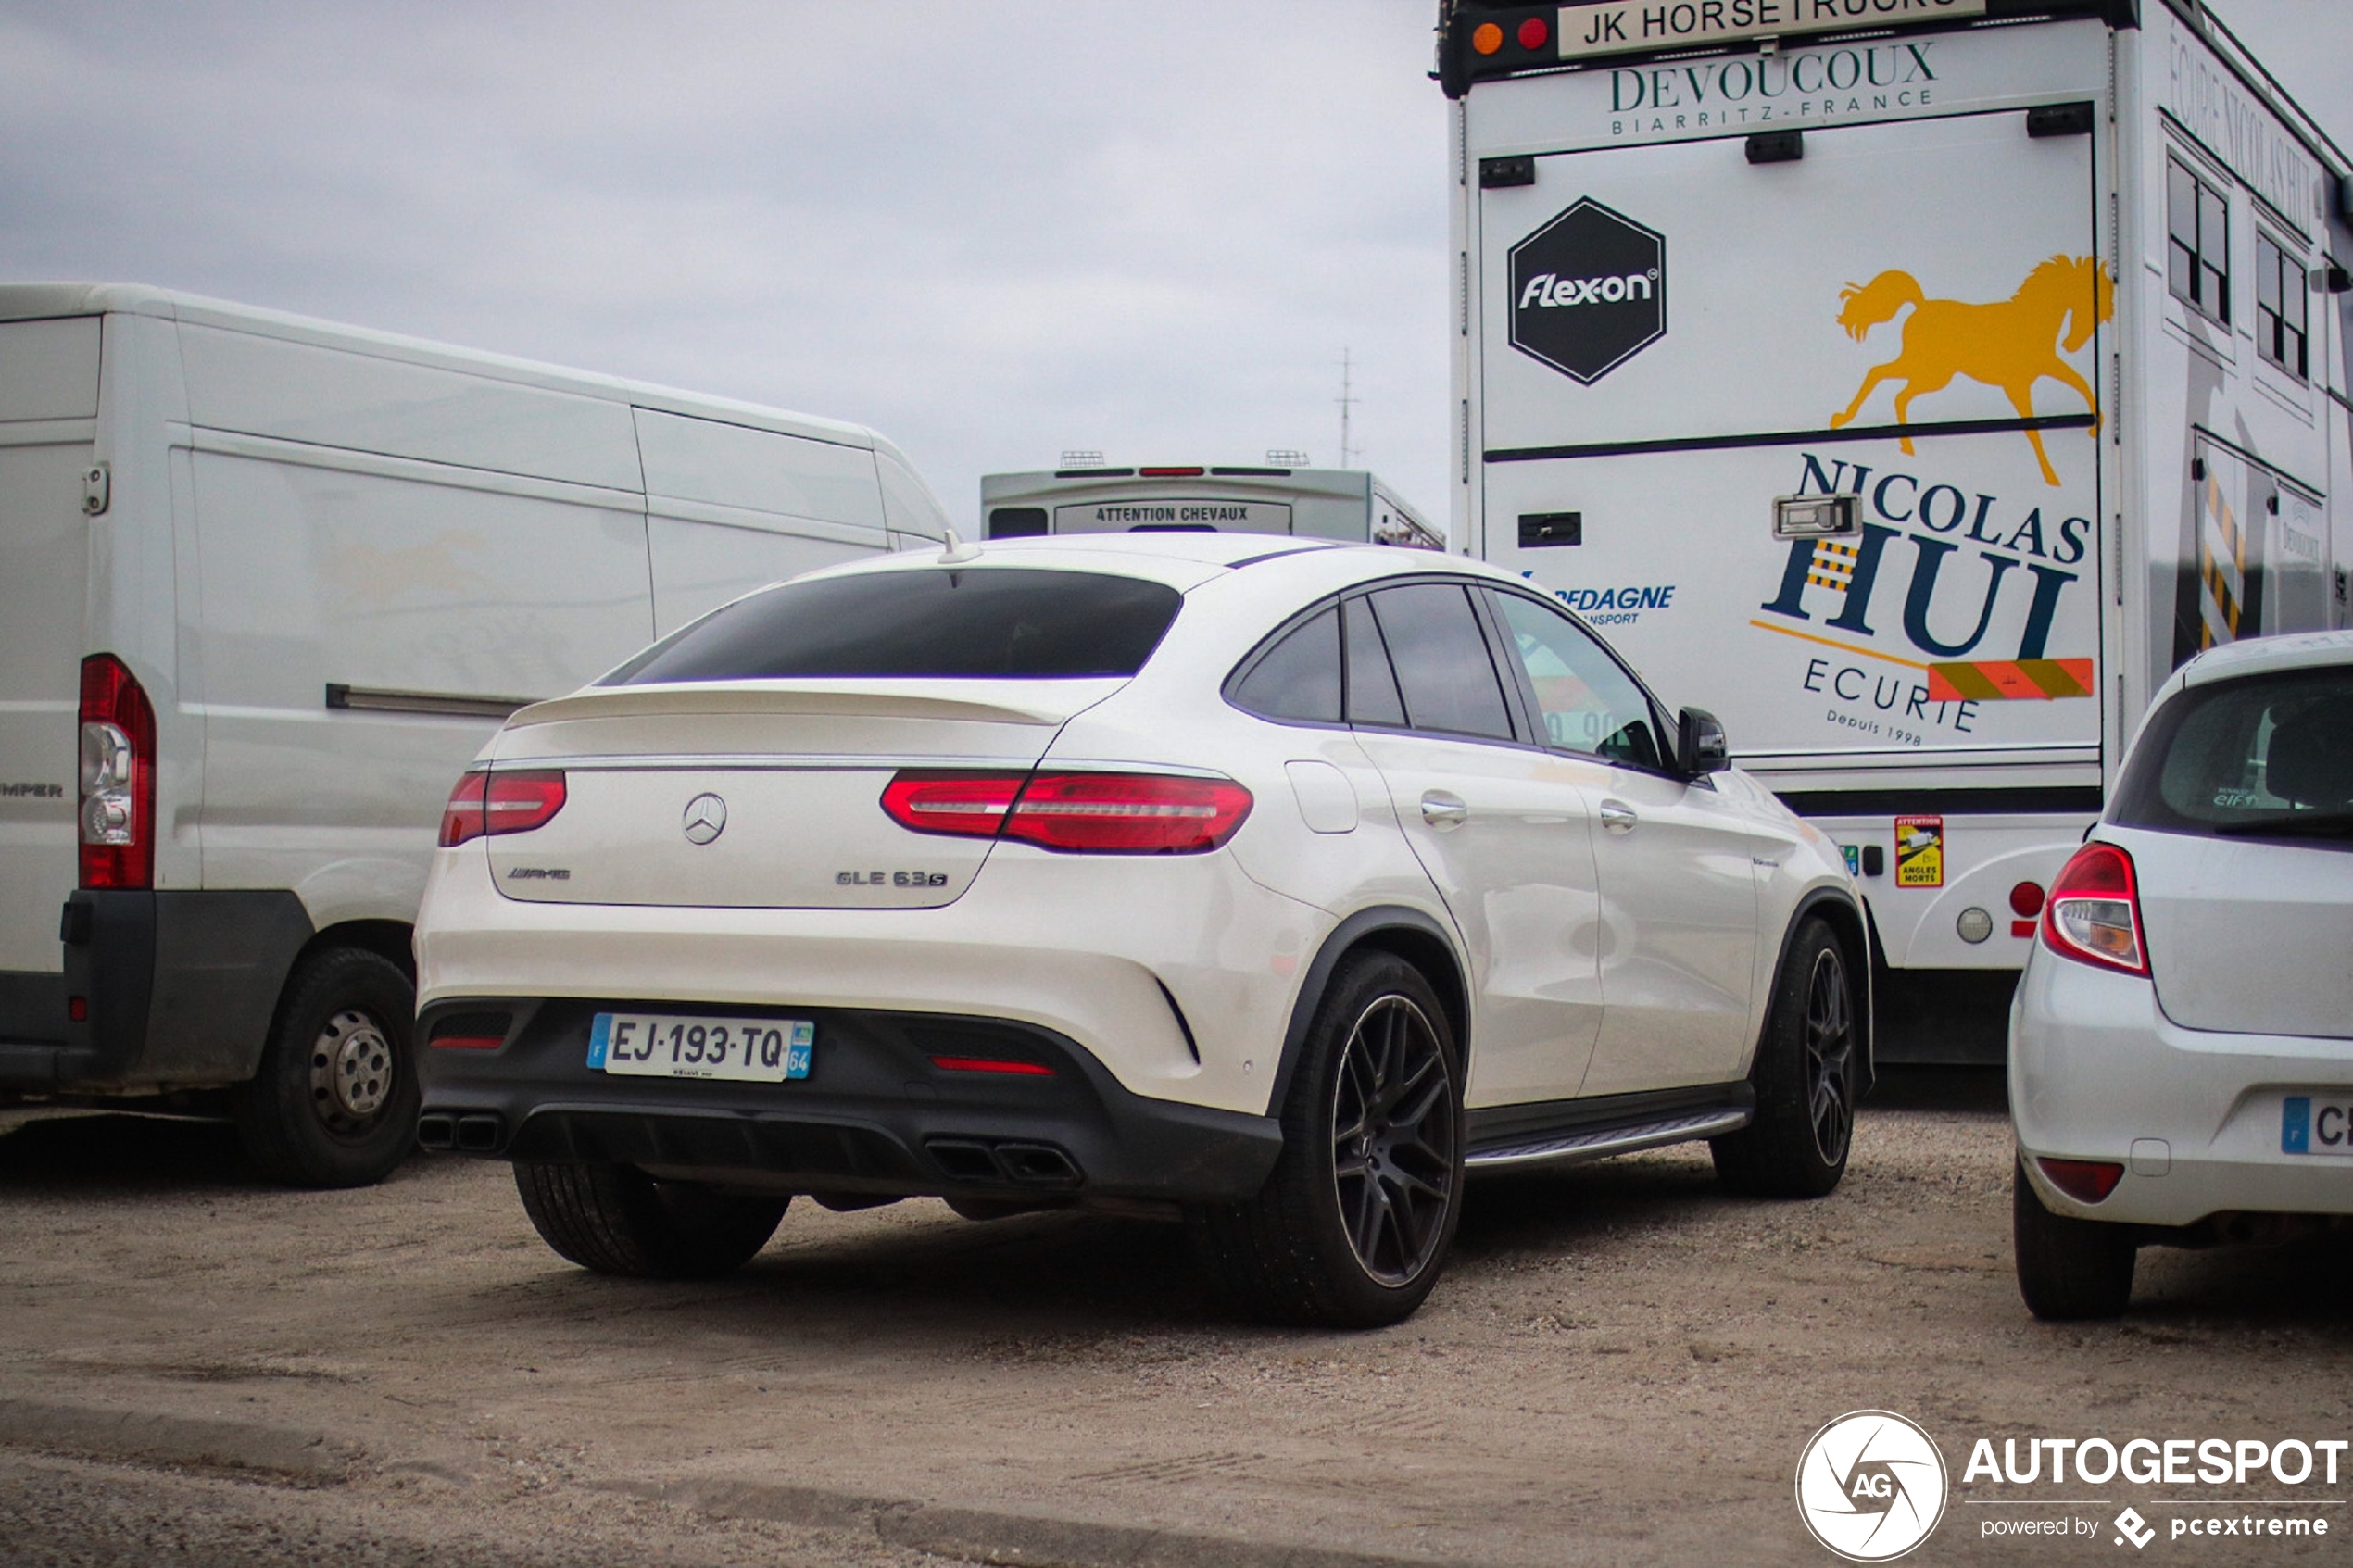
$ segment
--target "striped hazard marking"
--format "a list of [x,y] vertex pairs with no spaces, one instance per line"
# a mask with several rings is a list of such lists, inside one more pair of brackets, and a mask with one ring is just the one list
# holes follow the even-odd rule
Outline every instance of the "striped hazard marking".
[[2093,659],[2082,659],[1960,661],[1933,662],[1928,666],[1930,701],[2040,700],[2091,696],[2095,679]]

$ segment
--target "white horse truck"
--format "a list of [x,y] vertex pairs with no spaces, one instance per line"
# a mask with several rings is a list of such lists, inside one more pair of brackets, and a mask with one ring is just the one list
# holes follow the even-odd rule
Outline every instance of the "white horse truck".
[[940,506],[891,445],[862,428],[145,288],[82,284],[0,284],[0,1103],[186,1107],[226,1102],[262,1169],[296,1184],[346,1185],[377,1179],[415,1143],[410,929],[450,786],[501,720],[526,701],[564,694],[721,601],[812,567],[945,536]]
[[1597,624],[1672,696],[1722,714],[1739,761],[1845,847],[1875,922],[1891,1059],[1999,1059],[2005,1010],[2050,880],[2086,831],[2152,690],[2196,651],[2238,638],[2344,625],[2353,545],[2353,446],[2347,444],[2347,158],[2197,0],[1608,0],[1531,7],[1455,0],[1441,8],[1439,78],[1453,104],[1458,451],[1454,544],[1532,577]]
[[1325,469],[1272,461],[1263,465],[1191,464],[1121,467],[1094,463],[1049,470],[986,474],[980,479],[984,536],[993,539],[1076,533],[1134,532],[1236,532],[1316,537],[1444,550],[1443,535],[1375,475],[1364,470]]

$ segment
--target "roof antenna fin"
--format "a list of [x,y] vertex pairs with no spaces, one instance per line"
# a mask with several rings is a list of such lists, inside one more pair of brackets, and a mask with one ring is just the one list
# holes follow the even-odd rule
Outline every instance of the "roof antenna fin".
[[945,529],[945,546],[937,558],[940,564],[954,565],[965,563],[977,558],[982,553],[979,544],[964,542],[951,526]]

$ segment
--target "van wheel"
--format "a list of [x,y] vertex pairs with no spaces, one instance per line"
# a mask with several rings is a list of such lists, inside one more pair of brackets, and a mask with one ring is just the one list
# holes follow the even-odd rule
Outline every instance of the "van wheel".
[[2021,1296],[2032,1315],[2052,1322],[2120,1316],[2128,1307],[2138,1249],[2130,1226],[2051,1213],[2044,1205],[2021,1166],[2013,1166],[2013,1232],[2015,1268]]
[[1841,945],[1826,922],[1809,918],[1798,930],[1775,982],[1775,992],[1750,1077],[1755,1095],[1755,1117],[1748,1127],[1710,1142],[1718,1181],[1734,1192],[1761,1197],[1817,1198],[1836,1188],[1847,1165],[1854,1119],[1857,1057],[1861,1041],[1857,992]]
[[233,1114],[248,1157],[269,1177],[291,1185],[314,1187],[357,1187],[381,1181],[413,1148],[419,1100],[411,1038],[415,1007],[413,986],[402,970],[380,954],[360,948],[329,948],[302,961],[288,983],[256,1077],[233,1096]]
[[1189,1227],[1204,1262],[1250,1315],[1275,1323],[1365,1328],[1398,1323],[1418,1308],[1441,1274],[1459,1221],[1464,1178],[1460,1057],[1447,1017],[1424,975],[1399,957],[1377,951],[1350,958],[1338,971],[1311,1026],[1281,1113],[1283,1148],[1263,1191],[1247,1203],[1199,1207],[1188,1212]]
[[789,1198],[728,1195],[689,1183],[658,1182],[629,1165],[514,1162],[514,1180],[527,1215],[547,1246],[569,1261],[597,1273],[631,1277],[672,1279],[706,1278],[734,1272],[755,1256],[774,1235],[789,1203]]

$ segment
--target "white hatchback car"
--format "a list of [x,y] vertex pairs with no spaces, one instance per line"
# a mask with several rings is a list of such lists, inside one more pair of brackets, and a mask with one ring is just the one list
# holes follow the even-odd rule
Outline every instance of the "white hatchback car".
[[2053,884],[2011,1015],[2010,1098],[2020,1155],[2014,1195],[2015,1265],[2027,1305],[2046,1319],[2116,1315],[2127,1307],[2139,1245],[2196,1246],[2284,1236],[2353,1213],[2353,632],[2250,639],[2189,661],[2161,687],[2124,763],[2106,814]]
[[682,1275],[732,1270],[761,1248],[793,1195],[845,1209],[931,1193],[975,1218],[1067,1203],[1182,1219],[1245,1307],[1273,1320],[1371,1325],[1410,1313],[1439,1274],[1471,1171],[1564,1162],[1705,1137],[1727,1181],[1753,1192],[1823,1194],[1843,1172],[1854,1101],[1871,1073],[1866,926],[1839,850],[1726,762],[1722,730],[1692,709],[1672,723],[1632,674],[1554,600],[1491,568],[1400,549],[1193,533],[963,546],[816,572],[738,600],[671,636],[585,691],[517,712],[452,795],[419,925],[423,1144],[511,1160],[526,1210],[557,1252],[600,1272]]

